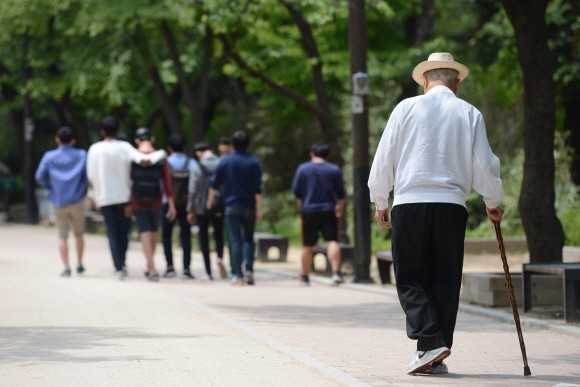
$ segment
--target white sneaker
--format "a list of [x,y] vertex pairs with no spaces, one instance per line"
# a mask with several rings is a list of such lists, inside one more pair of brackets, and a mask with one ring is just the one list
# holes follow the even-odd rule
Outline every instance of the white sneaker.
[[441,361],[450,355],[450,350],[446,347],[441,347],[428,351],[416,351],[413,359],[407,368],[406,372],[409,374],[424,373],[430,368],[432,364]]
[[332,285],[337,286],[340,284],[344,283],[344,279],[343,278],[340,274],[336,273],[334,273],[331,278],[332,284]]
[[448,369],[447,365],[443,362],[442,361],[432,365],[426,372],[426,374],[436,375],[439,374],[446,374],[448,373]]

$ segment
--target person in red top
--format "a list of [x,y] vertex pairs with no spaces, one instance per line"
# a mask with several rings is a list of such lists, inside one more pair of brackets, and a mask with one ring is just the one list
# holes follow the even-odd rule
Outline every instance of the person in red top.
[[[161,220],[163,204],[162,199],[162,191],[168,197],[168,209],[167,216],[172,222],[176,216],[170,172],[168,164],[164,161],[148,167],[144,167],[134,164],[132,168],[132,178],[133,182],[131,200],[131,210],[135,216],[140,238],[142,244],[147,266],[145,275],[149,281],[159,281],[159,275],[155,267],[154,255],[158,238],[157,234]],[[139,128],[135,135],[135,142],[140,152],[149,153],[156,151],[153,145],[154,139],[149,128]]]

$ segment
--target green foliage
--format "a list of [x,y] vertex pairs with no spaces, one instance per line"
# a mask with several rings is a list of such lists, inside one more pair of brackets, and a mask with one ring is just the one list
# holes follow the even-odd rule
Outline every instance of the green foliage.
[[580,246],[580,202],[577,202],[575,207],[569,207],[563,210],[558,212],[559,219],[560,219],[565,232],[566,238],[565,244],[572,246]]
[[580,28],[580,16],[578,13],[578,4],[573,1],[557,0],[551,1],[547,9],[547,23],[555,32],[549,42],[550,48],[555,55],[555,61],[557,65],[554,78],[558,84],[565,85],[572,83],[578,83],[580,80],[580,48],[578,45],[578,40]]
[[[275,195],[270,195],[266,192],[263,199],[263,221],[256,226],[257,231],[268,232],[283,235],[289,238],[289,242],[293,245],[301,245],[301,220],[300,213],[290,189]],[[265,176],[266,180],[269,177]]]
[[555,138],[554,157],[556,165],[555,172],[555,183],[556,199],[555,206],[557,210],[562,210],[569,207],[573,207],[577,204],[580,191],[580,187],[575,186],[571,180],[570,167],[573,157],[573,150],[565,143],[569,134],[568,132],[555,132]]
[[[22,95],[30,94],[37,124],[36,159],[52,145],[53,127],[74,121],[79,130],[89,131],[91,142],[98,138],[93,124],[107,113],[122,116],[126,132],[144,124],[162,135],[166,125],[151,78],[150,69],[156,69],[187,133],[199,117],[191,116],[184,105],[176,71],[160,26],[167,22],[174,35],[181,60],[196,95],[203,89],[201,75],[205,59],[202,38],[213,35],[211,47],[208,109],[202,114],[207,123],[206,141],[213,142],[236,129],[245,129],[252,134],[252,151],[261,158],[265,174],[265,218],[260,227],[286,234],[299,243],[299,215],[288,189],[296,167],[308,158],[309,145],[320,138],[320,126],[311,112],[265,85],[225,55],[221,37],[227,38],[234,53],[267,78],[313,102],[317,97],[311,78],[312,65],[321,64],[325,87],[331,101],[332,119],[343,129],[337,142],[343,147],[344,177],[352,197],[350,87],[348,2],[320,0],[289,1],[275,0],[1,0],[0,5],[0,134],[5,139],[0,147],[0,158],[13,166],[23,165],[20,151]],[[460,96],[478,107],[485,117],[490,143],[501,161],[505,192],[505,235],[522,235],[517,205],[523,170],[523,102],[522,79],[511,25],[504,13],[494,1],[437,1],[432,34],[419,46],[411,34],[423,3],[419,0],[368,1],[366,10],[368,46],[370,154],[374,153],[383,129],[415,65],[433,51],[450,51],[471,69],[470,78],[460,87]],[[560,87],[574,84],[580,77],[580,49],[577,45],[580,17],[571,0],[553,0],[548,7],[548,22],[552,32],[550,42],[555,64],[554,79]],[[570,156],[559,136],[555,152],[557,160],[556,181],[557,207],[568,238],[576,241],[578,193],[567,174]],[[306,56],[299,30],[285,3],[299,8],[314,35],[320,58]],[[468,202],[470,234],[493,233],[478,195],[472,194]],[[372,225],[373,248],[388,248],[389,232]],[[24,88],[21,68],[25,51],[32,78]],[[350,208],[348,226],[354,227]]]

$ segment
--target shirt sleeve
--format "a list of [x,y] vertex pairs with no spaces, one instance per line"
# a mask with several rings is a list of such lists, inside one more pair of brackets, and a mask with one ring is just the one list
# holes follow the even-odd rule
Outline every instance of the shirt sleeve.
[[126,142],[123,142],[126,149],[129,155],[130,161],[133,162],[140,163],[145,160],[149,161],[151,164],[155,164],[163,160],[167,157],[167,153],[163,150],[158,150],[154,152],[150,153],[144,153],[135,148],[130,144]]
[[400,104],[393,111],[384,130],[376,152],[373,161],[369,175],[368,185],[370,196],[370,201],[375,203],[377,210],[383,210],[388,209],[388,201],[390,193],[394,187],[395,174],[396,148],[396,143],[400,126]]
[[173,198],[173,190],[171,177],[170,170],[168,162],[164,162],[163,164],[162,175],[164,192],[168,199],[169,198]]
[[199,190],[199,182],[201,181],[202,171],[199,162],[195,162],[195,164],[192,164],[193,166],[190,171],[188,182],[188,200],[186,208],[187,212],[195,212],[195,199],[197,194]]
[[482,196],[487,208],[497,208],[504,196],[502,181],[500,177],[500,162],[498,157],[493,154],[488,141],[483,117],[479,115],[476,123],[473,147],[473,161],[472,168],[473,180],[472,185],[474,190]]
[[261,167],[259,161],[256,161],[256,165],[254,179],[254,194],[261,194],[262,192],[262,172]]
[[301,183],[302,179],[301,178],[302,175],[301,171],[301,167],[299,166],[295,173],[292,183],[292,192],[295,197],[299,199],[302,197]]
[[49,175],[48,164],[48,159],[46,155],[46,153],[42,158],[36,171],[35,176],[36,181],[44,187],[50,190],[51,188]]
[[344,186],[344,182],[342,173],[340,169],[341,168],[337,168],[335,183],[336,182],[335,192],[337,199],[344,199],[346,195]]
[[86,161],[86,172],[89,185],[91,185],[91,182],[94,178],[94,172],[95,174],[94,167],[94,157],[93,152],[94,154],[94,150],[91,146],[87,152]]
[[220,159],[220,161],[215,171],[210,180],[210,185],[213,189],[217,189],[223,184],[224,164],[224,159]]

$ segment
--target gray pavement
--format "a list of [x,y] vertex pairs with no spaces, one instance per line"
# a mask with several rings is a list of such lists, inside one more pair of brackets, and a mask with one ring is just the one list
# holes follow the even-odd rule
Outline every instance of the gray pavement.
[[[128,260],[129,278],[121,282],[114,277],[107,242],[103,236],[87,235],[85,264],[88,271],[82,276],[58,277],[61,267],[56,246],[56,230],[42,226],[0,224],[0,386],[417,386],[580,386],[580,326],[521,316],[531,377],[524,377],[522,358],[511,312],[467,305],[461,305],[452,356],[446,360],[451,374],[431,377],[405,375],[404,371],[414,352],[414,342],[406,338],[404,317],[392,286],[346,284],[338,288],[331,287],[325,277],[314,277],[312,287],[302,287],[297,284],[299,250],[292,249],[288,263],[256,263],[256,287],[233,287],[225,280],[207,281],[199,280],[163,279],[158,283],[146,282],[142,274],[144,260],[139,243],[131,242]],[[203,265],[199,253],[194,253],[193,272],[200,279]],[[156,260],[159,271],[164,269],[162,251],[158,246]]]

